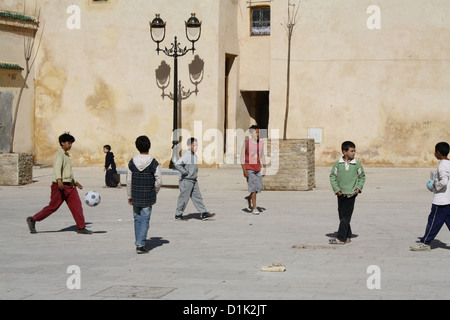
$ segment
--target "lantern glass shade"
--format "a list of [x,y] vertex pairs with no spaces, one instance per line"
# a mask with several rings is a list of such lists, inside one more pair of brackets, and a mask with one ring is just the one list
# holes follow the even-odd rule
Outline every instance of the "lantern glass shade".
[[150,28],[152,39],[156,42],[161,42],[163,41],[165,37],[165,33],[166,23],[161,19],[159,14],[156,14],[156,16],[150,24]]
[[196,18],[195,13],[192,13],[190,18],[185,22],[186,26],[186,35],[189,41],[194,42],[198,41],[200,37],[201,33],[201,25],[202,23]]
[[155,39],[159,39],[163,37],[164,35],[164,29],[159,28],[156,28],[152,29],[152,35],[153,35]]

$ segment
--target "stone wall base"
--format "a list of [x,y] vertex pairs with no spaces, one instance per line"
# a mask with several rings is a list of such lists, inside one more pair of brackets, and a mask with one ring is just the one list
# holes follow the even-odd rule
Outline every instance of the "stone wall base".
[[0,153],[0,185],[9,186],[16,186],[30,184],[33,182],[33,155],[28,153]]
[[266,176],[263,180],[264,190],[281,191],[305,191],[312,190],[315,186],[315,143],[313,139],[291,139],[287,140],[282,140],[274,141],[268,140],[267,153],[271,161],[266,172]]

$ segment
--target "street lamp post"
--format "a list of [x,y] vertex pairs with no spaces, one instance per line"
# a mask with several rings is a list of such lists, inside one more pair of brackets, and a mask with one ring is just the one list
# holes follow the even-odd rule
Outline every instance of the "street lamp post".
[[174,69],[173,110],[173,127],[172,150],[172,157],[170,163],[170,168],[174,169],[174,164],[179,158],[177,146],[179,142],[178,131],[178,94],[179,90],[178,75],[178,57],[181,57],[185,55],[191,50],[194,55],[195,47],[195,43],[200,39],[201,33],[201,22],[196,18],[195,13],[192,13],[190,18],[185,22],[186,38],[192,43],[192,47],[188,49],[187,47],[181,48],[176,35],[170,48],[164,47],[164,49],[160,49],[160,43],[165,40],[166,30],[166,23],[161,19],[159,13],[150,23],[150,32],[152,39],[157,45],[157,53],[163,52],[166,55],[174,58]]

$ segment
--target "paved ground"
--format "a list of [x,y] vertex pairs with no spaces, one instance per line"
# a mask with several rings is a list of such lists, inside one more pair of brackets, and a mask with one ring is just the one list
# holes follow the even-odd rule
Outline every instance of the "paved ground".
[[[2,221],[0,225],[0,299],[102,299],[223,300],[378,299],[450,299],[449,257],[450,234],[444,225],[430,252],[410,252],[409,248],[424,231],[432,195],[425,187],[431,168],[366,168],[367,181],[364,192],[357,200],[352,225],[355,236],[350,245],[334,246],[328,244],[328,237],[336,232],[338,223],[336,201],[328,182],[329,167],[316,169],[317,189],[307,192],[264,192],[257,197],[263,213],[256,217],[245,210],[246,185],[240,169],[200,169],[200,185],[207,207],[218,215],[211,221],[200,221],[191,203],[188,208],[189,222],[177,222],[173,219],[178,192],[176,188],[163,188],[153,209],[148,245],[151,250],[148,255],[136,255],[134,248],[134,238],[131,208],[127,203],[125,189],[103,189],[103,170],[99,168],[74,168],[75,177],[86,187],[80,194],[93,190],[101,192],[102,202],[97,208],[84,207],[88,228],[95,233],[89,236],[76,234],[73,220],[65,204],[52,216],[37,225],[38,234],[30,235],[24,218],[33,214],[49,203],[51,168],[34,169],[35,184],[19,187],[0,187],[0,210]],[[285,272],[261,272],[261,267],[278,261],[287,267]],[[70,290],[66,282],[81,283],[81,289]],[[68,266],[79,266],[80,275],[68,272]],[[165,177],[165,183],[176,184],[176,177]],[[368,284],[380,284],[380,289],[368,289]],[[369,267],[374,265],[380,268],[373,272]]]

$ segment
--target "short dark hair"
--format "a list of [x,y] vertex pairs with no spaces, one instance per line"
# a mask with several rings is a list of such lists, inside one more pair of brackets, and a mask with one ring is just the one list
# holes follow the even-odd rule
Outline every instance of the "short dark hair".
[[197,142],[197,139],[194,137],[192,137],[187,140],[187,145],[190,146],[195,142]]
[[111,150],[111,146],[109,145],[104,145],[105,146],[102,148],[106,148],[109,152]]
[[351,148],[356,148],[355,144],[351,141],[345,141],[342,143],[341,150],[344,151],[348,151],[350,147]]
[[450,150],[449,144],[446,142],[438,142],[435,147],[435,151],[439,152],[441,155],[447,157],[449,153],[449,148]]
[[257,129],[260,129],[258,125],[252,125],[249,129],[249,131],[250,133]]
[[150,150],[151,146],[151,142],[149,138],[146,136],[139,136],[136,140],[135,144],[137,149],[142,153],[146,153]]
[[68,142],[74,143],[75,142],[75,138],[68,132],[65,133],[60,136],[59,137],[59,141],[61,147],[63,142]]

